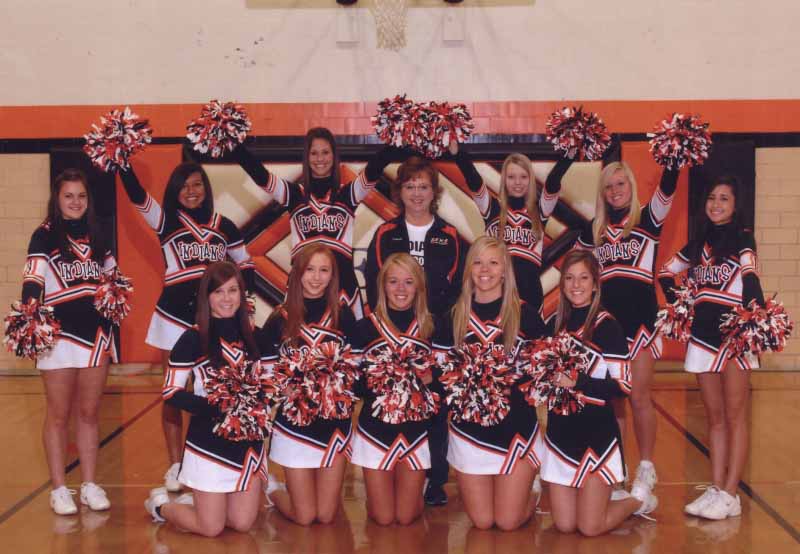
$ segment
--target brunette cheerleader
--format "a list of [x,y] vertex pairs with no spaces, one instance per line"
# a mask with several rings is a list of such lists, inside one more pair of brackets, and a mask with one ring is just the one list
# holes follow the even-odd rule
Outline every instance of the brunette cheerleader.
[[[175,168],[169,178],[161,206],[141,185],[132,168],[119,171],[127,195],[148,224],[156,233],[160,241],[165,264],[164,284],[148,329],[146,343],[161,350],[163,366],[166,371],[170,352],[181,335],[193,326],[196,309],[197,286],[208,265],[228,258],[237,264],[243,272],[247,283],[252,283],[253,266],[240,233],[233,222],[214,211],[213,194],[207,174],[200,165],[193,163],[182,163]],[[182,411],[165,402],[162,408],[162,423],[170,464],[165,476],[165,487],[172,492],[180,490],[181,485],[177,478],[180,465],[183,436]]]
[[697,287],[691,331],[685,362],[686,371],[696,374],[707,416],[712,468],[712,485],[698,498],[684,507],[687,514],[718,520],[741,515],[741,505],[736,490],[747,459],[748,441],[749,370],[760,367],[758,357],[751,355],[733,357],[726,347],[720,328],[722,318],[737,306],[748,305],[754,298],[760,306],[765,306],[757,269],[754,234],[743,225],[741,186],[736,177],[726,176],[714,180],[706,190],[704,210],[697,219],[694,238],[664,265],[658,278],[670,303],[674,299],[675,276],[685,271]]
[[549,410],[546,435],[535,444],[536,455],[541,461],[541,479],[549,483],[552,516],[558,530],[567,533],[578,531],[587,536],[600,535],[613,529],[633,513],[648,513],[657,507],[657,499],[645,489],[642,497],[633,497],[623,490],[612,492],[612,486],[623,481],[625,471],[619,427],[609,400],[630,394],[629,356],[627,343],[621,327],[609,312],[603,309],[601,303],[599,263],[590,252],[572,251],[565,257],[561,268],[559,305],[555,320],[555,333],[568,332],[571,338],[587,355],[587,369],[574,380],[561,372],[555,384],[572,389],[579,394],[585,405],[580,411],[566,415]]
[[[539,431],[535,409],[526,403],[520,391],[512,386],[510,394],[510,411],[496,424],[485,425],[475,422],[458,420],[457,406],[450,405],[450,423],[448,461],[456,471],[459,489],[468,515],[476,528],[487,529],[495,525],[504,530],[516,529],[531,517],[534,507],[531,497],[531,489],[538,463],[531,448]],[[461,294],[453,309],[452,326],[443,326],[444,333],[437,332],[437,348],[446,348],[454,345],[479,344],[487,348],[502,347],[505,355],[516,356],[523,341],[540,337],[543,333],[544,326],[537,312],[519,299],[511,260],[505,244],[497,238],[483,236],[474,242],[468,253]]]
[[[318,416],[308,425],[297,425],[291,422],[284,412],[284,406],[279,406],[274,424],[269,455],[271,460],[283,466],[285,470],[287,491],[277,491],[271,494],[271,498],[280,512],[289,519],[302,525],[308,525],[314,522],[329,523],[334,520],[341,498],[341,489],[351,437],[351,419],[328,419]],[[349,344],[355,322],[349,309],[340,310],[338,268],[334,254],[324,244],[308,244],[293,259],[285,302],[273,312],[258,337],[265,362],[273,364],[297,350],[303,351],[317,347],[325,342],[334,341],[342,345]]]
[[[221,414],[207,399],[209,375],[224,366],[244,370],[245,363],[258,363],[260,357],[247,310],[244,281],[237,266],[229,262],[216,262],[209,265],[202,277],[197,292],[196,327],[184,332],[171,352],[163,390],[164,402],[191,414],[178,477],[180,483],[194,491],[194,505],[170,501],[166,488],[154,488],[144,505],[156,522],[168,521],[178,527],[204,536],[215,537],[227,527],[243,532],[249,531],[258,513],[260,494],[260,481],[266,478],[266,464],[263,441],[233,441],[220,436],[212,431]],[[185,390],[191,375],[193,391]]]
[[652,461],[656,435],[656,418],[651,396],[651,389],[655,362],[661,355],[662,346],[661,339],[654,331],[657,304],[654,279],[655,265],[662,226],[670,209],[678,178],[678,170],[664,169],[659,185],[646,206],[640,208],[635,177],[629,166],[623,162],[612,162],[602,170],[597,191],[595,217],[583,230],[578,240],[579,247],[593,250],[601,266],[601,287],[604,306],[622,326],[627,340],[632,362],[632,391],[630,397],[633,414],[634,430],[640,454],[640,460],[633,486],[639,496],[644,496],[644,490],[651,491],[658,480]]
[[[438,404],[426,385],[431,383],[433,363],[423,375],[407,375],[406,380],[414,380],[418,388],[396,407],[387,406],[394,399],[378,397],[389,391],[372,389],[369,385],[370,380],[380,381],[385,376],[396,389],[389,376],[367,374],[363,376],[365,397],[353,443],[352,463],[363,467],[367,496],[368,515],[382,526],[396,522],[405,526],[421,515],[423,507],[422,491],[426,471],[431,465],[428,437],[429,420]],[[419,359],[431,354],[430,340],[433,330],[433,319],[427,308],[425,276],[420,265],[409,254],[397,253],[387,258],[378,275],[378,298],[372,313],[358,324],[355,341],[363,352],[365,368],[369,368],[371,360],[383,353],[403,351]],[[418,405],[412,408],[412,397]]]
[[57,176],[51,188],[46,219],[32,235],[23,277],[22,302],[36,301],[52,308],[61,328],[52,349],[38,357],[36,365],[43,379],[47,406],[43,431],[43,440],[53,489],[50,494],[50,504],[55,513],[61,515],[75,514],[78,510],[71,496],[76,493],[67,488],[65,478],[69,416],[72,405],[77,404],[77,446],[83,482],[80,489],[80,502],[93,510],[105,510],[111,507],[105,491],[95,483],[98,442],[98,410],[106,379],[109,359],[116,361],[116,349],[111,322],[100,315],[94,306],[95,294],[102,275],[111,273],[116,268],[116,261],[108,249],[96,220],[91,192],[84,174],[77,169],[67,169]]

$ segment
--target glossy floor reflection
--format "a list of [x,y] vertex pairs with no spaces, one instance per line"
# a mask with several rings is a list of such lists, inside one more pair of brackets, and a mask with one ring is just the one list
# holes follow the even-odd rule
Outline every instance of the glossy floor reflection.
[[[263,510],[253,531],[245,535],[226,531],[219,539],[202,539],[166,526],[153,525],[141,506],[151,487],[157,486],[166,467],[158,408],[160,377],[116,377],[111,380],[102,408],[101,435],[105,439],[100,452],[98,481],[106,488],[113,507],[106,513],[93,513],[83,508],[78,516],[54,516],[48,505],[49,484],[40,441],[44,404],[40,380],[35,377],[0,377],[0,392],[2,396],[0,438],[6,451],[0,462],[0,543],[4,552],[159,553],[341,553],[350,552],[394,554],[461,552],[485,554],[523,552],[564,553],[759,553],[780,554],[800,551],[800,433],[799,373],[761,372],[753,377],[751,459],[744,477],[743,517],[715,522],[683,516],[683,505],[697,494],[696,486],[708,481],[710,469],[703,448],[707,441],[702,407],[694,380],[680,373],[659,373],[655,398],[659,408],[656,462],[659,471],[657,523],[634,517],[610,535],[593,539],[561,535],[552,528],[552,519],[544,513],[518,532],[475,531],[463,511],[455,484],[448,484],[449,506],[426,510],[423,519],[408,527],[381,527],[367,521],[364,503],[364,487],[360,469],[348,467],[341,512],[335,524],[302,528],[289,523],[273,510]],[[627,460],[635,465],[638,455],[630,431],[625,434]],[[76,487],[81,479],[77,467],[67,475],[71,486]],[[546,494],[541,509],[547,511]],[[270,470],[280,476],[279,467]]]

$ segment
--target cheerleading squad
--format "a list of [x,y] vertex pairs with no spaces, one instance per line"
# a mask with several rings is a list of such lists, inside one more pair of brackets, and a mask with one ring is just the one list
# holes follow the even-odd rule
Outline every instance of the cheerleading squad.
[[[164,351],[163,427],[170,464],[163,488],[154,489],[144,504],[153,518],[205,536],[216,536],[226,527],[247,532],[256,518],[262,492],[283,516],[301,525],[333,522],[338,510],[347,460],[363,469],[369,517],[380,524],[409,524],[420,516],[424,506],[447,503],[443,487],[451,466],[467,513],[476,528],[516,529],[533,517],[542,482],[547,483],[556,529],[592,536],[609,532],[631,515],[653,512],[655,420],[650,392],[654,364],[661,354],[661,336],[689,339],[685,370],[697,373],[708,418],[713,482],[703,495],[686,506],[686,513],[717,520],[741,514],[735,490],[747,456],[748,369],[758,368],[758,346],[737,321],[774,312],[786,324],[765,340],[777,351],[790,324],[770,300],[765,303],[756,272],[754,239],[741,222],[739,183],[729,176],[710,185],[694,240],[669,260],[658,276],[671,305],[657,315],[654,272],[660,233],[675,192],[679,172],[668,163],[651,201],[640,207],[633,173],[624,162],[609,163],[600,176],[595,215],[560,266],[558,311],[548,326],[542,320],[541,264],[544,228],[558,200],[562,179],[577,152],[557,161],[540,192],[528,157],[513,153],[503,163],[499,197],[490,194],[466,151],[453,139],[448,146],[486,222],[486,234],[469,245],[436,213],[442,189],[432,161],[389,146],[379,152],[351,184],[340,185],[337,146],[329,130],[315,127],[306,134],[302,183],[290,183],[268,172],[241,144],[231,148],[234,158],[291,220],[292,262],[285,299],[260,329],[253,327],[246,292],[252,288],[253,266],[236,225],[214,211],[211,185],[201,165],[181,164],[171,174],[161,205],[144,190],[128,163],[105,166],[118,171],[125,191],[160,240],[165,261],[164,288],[151,321],[146,342]],[[36,358],[46,388],[47,410],[43,435],[52,481],[51,506],[58,515],[78,512],[64,475],[69,408],[78,401],[77,441],[83,479],[79,501],[95,511],[110,508],[104,490],[94,483],[97,448],[97,413],[109,361],[117,356],[112,328],[127,313],[131,284],[119,273],[95,221],[90,189],[82,173],[69,169],[53,181],[47,219],[31,238],[21,301],[8,319],[7,344],[20,355]],[[377,228],[367,252],[366,277],[369,310],[362,306],[352,263],[352,233],[355,211],[391,161],[404,160],[390,189],[401,215]],[[627,477],[618,419],[629,397],[641,459],[630,492],[621,488]],[[267,479],[267,458],[284,467],[285,483]],[[548,408],[546,431],[539,426],[535,405]],[[679,288],[676,277],[688,272],[690,288]],[[173,499],[168,495],[185,487],[194,493]],[[181,413],[191,414],[185,440]]]

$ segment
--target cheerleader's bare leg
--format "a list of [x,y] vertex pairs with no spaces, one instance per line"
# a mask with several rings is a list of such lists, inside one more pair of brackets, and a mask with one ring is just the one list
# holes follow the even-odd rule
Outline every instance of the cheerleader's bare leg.
[[363,468],[364,477],[367,493],[367,509],[369,517],[380,525],[389,525],[396,523],[403,525],[408,525],[417,519],[421,514],[424,508],[422,494],[425,478],[425,470],[413,470],[401,462],[393,470],[387,471]]
[[106,382],[108,370],[108,360],[106,359],[101,366],[79,369],[77,377],[77,425],[76,440],[83,482],[95,482],[97,457],[99,443],[98,420],[98,413]]
[[524,460],[520,460],[510,475],[500,475],[494,476],[494,519],[498,528],[508,531],[517,529],[531,518],[535,510],[535,501],[532,497],[531,493],[535,472],[532,466]]
[[494,526],[494,492],[493,475],[485,475],[467,474],[456,470],[457,483],[466,512],[475,527],[482,529],[489,529]]
[[65,485],[65,468],[70,411],[74,401],[79,369],[73,368],[64,368],[44,371],[41,374],[44,384],[47,408],[42,434],[53,490]]
[[[728,432],[726,419],[722,376],[718,373],[698,373],[697,377],[706,414],[709,439],[709,447],[712,470],[712,484],[721,489],[725,486],[726,466],[728,462]],[[738,372],[738,368],[733,368]]]
[[261,499],[260,490],[262,486],[261,480],[256,480],[247,491],[230,493],[226,495],[227,503],[227,513],[226,526],[234,530],[244,533],[248,532],[253,525],[258,515]]
[[[235,493],[214,493],[194,490],[194,505],[171,503],[164,504],[160,509],[161,515],[168,521],[185,530],[208,537],[215,537],[222,533],[232,514],[227,513],[231,504],[235,506],[235,513],[236,525],[231,525],[235,530],[244,532],[248,531],[257,515],[260,498],[260,482],[254,480],[258,485],[252,484],[247,491]],[[250,525],[245,528],[245,524],[250,518]],[[251,514],[245,513],[251,509]]]
[[341,490],[347,461],[343,455],[338,455],[330,468],[284,468],[286,479],[286,492],[276,491],[271,497],[277,509],[287,518],[301,525],[309,525],[316,521],[322,523],[331,523],[335,518],[341,499]]
[[644,348],[632,362],[631,372],[632,384],[630,399],[633,417],[633,425],[641,460],[653,460],[656,432],[656,418],[651,391],[654,373],[655,361],[649,349]]
[[552,518],[555,526],[561,533],[574,533],[577,529],[577,507],[578,489],[573,487],[552,483],[548,483]]
[[368,516],[379,525],[390,525],[394,523],[396,515],[395,482],[395,471],[387,471],[363,468],[363,474],[365,483],[367,498],[366,504]]
[[[181,462],[183,447],[183,417],[180,409],[162,402],[162,428],[164,433],[170,465]],[[166,374],[168,368],[170,351],[162,349],[161,354],[163,371]]]
[[318,522],[326,524],[333,522],[335,518],[341,503],[341,494],[344,475],[347,464],[347,460],[344,455],[337,455],[331,467],[327,468],[318,469],[316,477],[316,518]]
[[722,376],[726,424],[728,432],[728,445],[727,474],[721,488],[733,496],[737,488],[747,460],[749,448],[749,430],[748,419],[750,395],[750,371],[742,370],[733,362],[729,362],[728,366]]
[[581,534],[590,537],[604,534],[616,528],[631,515],[642,506],[642,502],[634,498],[630,498],[614,501],[610,500],[612,488],[598,476],[592,475],[586,481],[583,487],[577,489],[577,528]]

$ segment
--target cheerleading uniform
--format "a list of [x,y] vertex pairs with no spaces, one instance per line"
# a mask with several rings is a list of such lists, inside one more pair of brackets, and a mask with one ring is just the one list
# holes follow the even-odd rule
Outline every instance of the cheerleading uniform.
[[544,437],[538,439],[534,448],[535,455],[541,462],[541,477],[545,481],[565,486],[581,488],[585,483],[587,478],[594,474],[610,485],[624,481],[625,470],[620,433],[610,399],[627,396],[631,391],[628,346],[621,326],[607,311],[601,310],[595,318],[591,340],[584,338],[581,328],[585,322],[589,311],[588,307],[573,309],[566,327],[572,339],[584,349],[588,356],[588,365],[585,373],[579,373],[574,389],[585,403],[581,411],[564,416],[549,410],[547,429]]
[[312,178],[309,184],[292,183],[271,173],[244,148],[240,146],[234,153],[240,164],[257,185],[273,197],[278,205],[290,213],[291,243],[291,253],[292,259],[306,244],[319,243],[329,248],[335,256],[339,270],[342,304],[350,307],[356,319],[363,318],[363,305],[353,265],[353,231],[355,224],[355,213],[358,206],[374,188],[375,184],[391,160],[389,149],[379,151],[353,181],[345,185],[333,182],[332,176],[324,178]]
[[[454,304],[460,292],[464,262],[468,245],[459,235],[456,228],[434,214],[432,224],[425,234],[424,243],[424,253],[422,259],[418,259],[423,267],[426,279],[428,308],[434,315],[441,315],[447,312]],[[409,233],[405,220],[402,216],[379,226],[368,248],[365,275],[369,305],[374,307],[377,303],[378,291],[378,274],[386,259],[394,253],[410,253]]]
[[[329,419],[318,417],[310,425],[302,426],[292,424],[283,412],[283,406],[279,406],[275,419],[269,453],[270,460],[288,468],[326,468],[332,466],[337,456],[343,454],[349,458],[352,426],[351,419]],[[340,310],[338,328],[333,328],[325,297],[316,299],[305,299],[305,320],[296,339],[297,345],[288,340],[281,339],[285,322],[285,313],[281,312],[268,320],[263,329],[258,332],[257,338],[264,363],[275,363],[283,356],[287,356],[294,348],[305,349],[314,348],[325,342],[334,341],[342,345],[348,344],[356,324],[350,310]]]
[[[451,417],[450,421],[447,460],[458,471],[468,474],[501,475],[511,474],[519,461],[524,460],[536,467],[540,464],[532,449],[535,440],[539,433],[539,427],[535,409],[528,404],[518,387],[512,386],[510,396],[510,410],[503,420],[496,425],[486,426],[471,422],[457,422]],[[503,344],[502,325],[500,318],[501,299],[488,303],[472,302],[472,310],[464,339],[464,343]],[[512,353],[515,359],[524,341],[538,338],[544,334],[544,325],[538,313],[524,302],[521,311],[520,329]],[[437,333],[435,344],[436,349],[452,348],[453,338],[452,328],[442,324],[443,333]],[[455,408],[450,406],[451,415]]]
[[[542,236],[537,237],[534,233],[531,219],[527,210],[525,198],[508,196],[507,216],[502,237],[511,256],[519,297],[542,314],[543,290],[540,279],[542,268],[542,261],[545,227],[558,202],[562,178],[574,161],[567,158],[560,158],[547,176],[545,187],[538,200],[538,216],[541,223]],[[457,159],[459,166],[467,164],[472,167],[471,171],[465,167],[462,171],[465,175],[469,174],[467,181],[475,202],[485,222],[487,236],[499,237],[501,209],[499,200],[491,195],[471,161],[459,152]]]
[[632,359],[636,359],[643,349],[649,348],[653,357],[659,360],[662,350],[662,340],[654,328],[658,307],[654,283],[655,265],[662,226],[669,212],[677,183],[678,171],[664,169],[659,185],[648,204],[641,210],[639,223],[633,226],[628,236],[623,236],[625,226],[628,220],[628,208],[608,209],[609,223],[604,231],[601,245],[594,245],[591,222],[584,226],[578,240],[578,247],[586,249],[592,249],[601,266],[601,293],[604,307],[613,315],[623,328],[627,339]]
[[[736,306],[747,306],[754,298],[761,307],[764,303],[763,294],[757,272],[757,262],[753,234],[748,231],[738,233],[734,223],[711,227],[700,252],[699,263],[693,265],[691,261],[692,244],[687,244],[664,265],[658,276],[668,302],[674,302],[675,277],[685,270],[698,288],[695,298],[691,335],[687,348],[684,370],[693,373],[720,372],[724,370],[732,355],[726,346],[720,328],[723,316],[732,312]],[[734,359],[740,369],[755,369],[759,367],[758,355],[747,353]],[[713,251],[720,251],[725,245],[729,253],[718,258]]]
[[36,365],[39,370],[96,367],[101,365],[108,357],[116,363],[117,353],[111,321],[103,317],[94,307],[95,294],[103,274],[110,274],[116,267],[116,262],[110,251],[106,251],[100,264],[94,259],[85,219],[63,221],[67,236],[68,252],[62,254],[58,238],[50,221],[46,221],[32,233],[23,276],[22,298],[23,304],[32,298],[39,300],[43,295],[43,304],[53,307],[54,317],[60,322],[61,332],[55,336],[54,348],[38,356]]
[[208,265],[228,258],[239,266],[248,288],[252,287],[254,265],[246,249],[241,233],[232,221],[217,213],[209,213],[204,208],[178,209],[176,213],[165,213],[155,199],[142,188],[132,169],[119,173],[128,196],[147,223],[156,233],[160,242],[166,268],[162,293],[157,302],[146,337],[146,343],[162,350],[170,350],[182,334],[193,325],[195,317],[195,304],[198,283]]
[[[373,415],[373,405],[377,397],[375,392],[364,386],[364,400],[353,441],[351,463],[370,469],[391,471],[401,462],[414,471],[431,468],[431,460],[428,438],[429,421],[411,421],[395,424],[386,423],[379,418]],[[419,338],[419,327],[413,309],[398,311],[389,309],[391,324],[378,319],[374,313],[359,322],[354,337],[357,344],[353,346],[367,355],[389,347],[397,349],[407,346],[431,352],[431,345],[429,341]]]
[[[260,478],[266,481],[267,471],[263,441],[232,441],[214,434],[213,429],[221,414],[215,406],[210,405],[207,399],[206,383],[209,378],[208,373],[212,368],[208,355],[203,352],[200,335],[196,329],[190,329],[181,336],[170,353],[169,364],[162,393],[165,403],[192,414],[187,432],[178,480],[184,485],[203,492],[226,493],[247,491],[253,478]],[[230,368],[239,366],[246,360],[246,351],[238,329],[239,321],[234,318],[210,318],[209,340],[218,340],[222,358]],[[185,390],[190,374],[193,378],[193,392]]]

